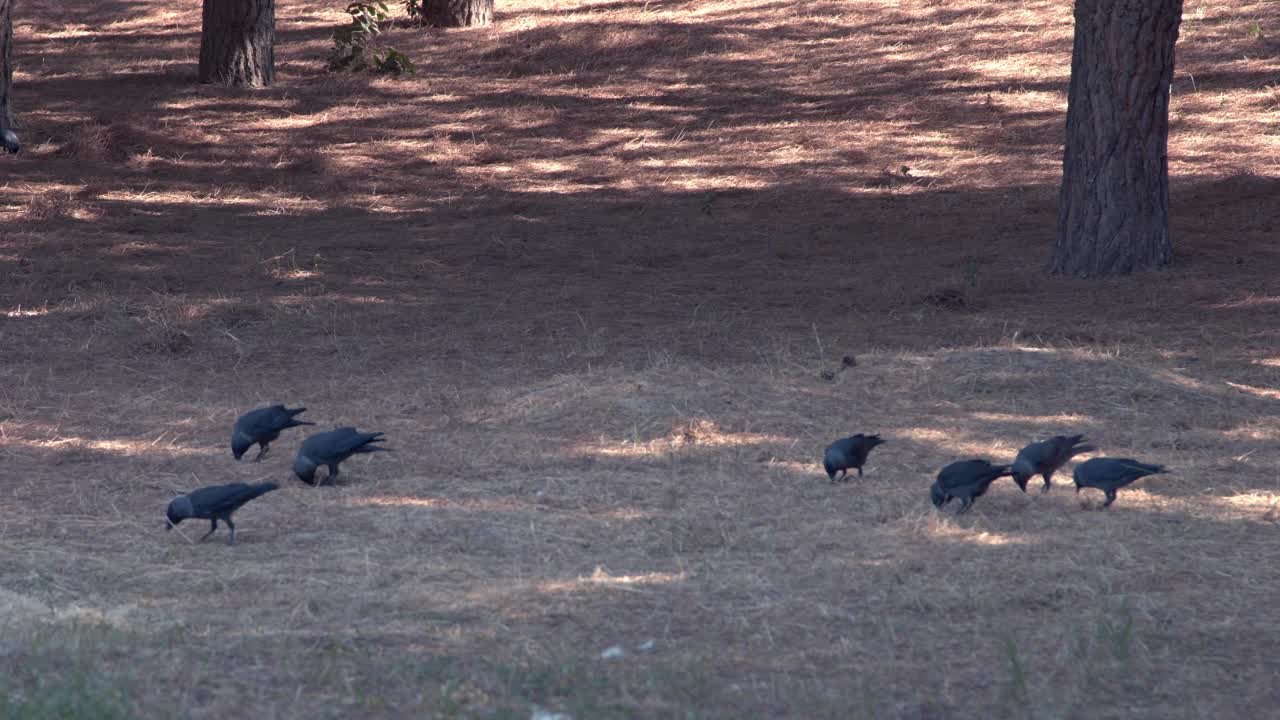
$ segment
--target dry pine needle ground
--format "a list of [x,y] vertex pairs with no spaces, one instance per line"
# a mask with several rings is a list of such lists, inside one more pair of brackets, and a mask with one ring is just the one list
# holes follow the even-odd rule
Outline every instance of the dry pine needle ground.
[[[1147,276],[1085,284],[1040,274],[1054,222],[1071,34],[1070,3],[501,2],[493,28],[453,33],[396,26],[383,37],[418,62],[418,75],[399,81],[322,72],[338,4],[279,2],[278,86],[250,93],[193,85],[199,4],[30,1],[19,6],[16,90],[26,151],[0,161],[0,717],[529,717],[535,706],[579,717],[1185,718],[1258,716],[1280,705],[1276,466],[1280,459],[1280,261],[1273,243],[1280,213],[1276,6],[1247,0],[1187,4],[1173,93],[1170,159],[1176,266]],[[1103,513],[1096,491],[1075,496],[1066,470],[1049,496],[1023,495],[1003,480],[963,518],[933,512],[926,489],[943,463],[974,454],[1008,461],[1023,443],[1065,431],[1084,432],[1107,453],[1169,464],[1178,474],[1142,480]],[[314,490],[288,478],[295,430],[261,464],[232,463],[226,437],[238,412],[276,400],[308,405],[308,420],[385,431],[396,452],[348,462],[340,485]],[[238,513],[238,546],[193,545],[163,531],[162,510],[173,495],[202,485],[268,479],[285,485]],[[863,479],[832,487],[818,465],[826,442],[856,430],[883,434]]]

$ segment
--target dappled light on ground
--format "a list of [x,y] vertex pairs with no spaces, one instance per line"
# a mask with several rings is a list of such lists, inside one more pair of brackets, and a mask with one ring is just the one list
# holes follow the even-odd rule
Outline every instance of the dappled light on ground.
[[596,442],[579,445],[572,450],[572,455],[624,458],[660,458],[684,448],[722,449],[765,444],[789,444],[793,440],[779,435],[759,433],[728,431],[719,427],[715,422],[705,419],[697,419],[683,423],[667,436],[648,441],[625,441],[613,443]]
[[1280,390],[1269,388],[1265,388],[1257,387],[1241,383],[1231,382],[1229,380],[1226,384],[1231,387],[1256,396],[1272,399],[1280,399]]
[[150,620],[139,608],[128,606],[101,608],[78,604],[62,607],[51,606],[35,598],[12,592],[0,587],[0,615],[5,618],[7,628],[11,631],[33,623],[49,622],[91,626],[100,625],[122,629],[145,631]]
[[1280,521],[1280,494],[1272,492],[1250,492],[1224,497],[1212,497],[1204,499],[1206,503],[1224,508],[1228,508],[1243,516],[1247,516],[1251,519],[1273,522]]
[[552,593],[570,593],[599,588],[603,589],[638,590],[647,587],[681,582],[688,579],[687,573],[653,572],[631,575],[612,575],[599,567],[589,575],[570,580],[554,580],[541,583],[538,587],[539,592]]
[[153,439],[122,440],[118,439],[108,440],[61,436],[43,440],[8,436],[0,438],[0,446],[18,446],[47,451],[64,452],[70,450],[95,450],[122,456],[143,456],[158,452],[178,456],[208,456],[214,454],[210,448],[188,447],[177,443],[179,436],[167,436],[163,434]]
[[928,536],[948,542],[966,543],[981,546],[995,546],[1036,544],[1042,541],[1034,535],[1022,533],[1003,533],[962,526],[955,522],[942,521],[935,524]]
[[[1242,521],[1271,524],[1280,522],[1280,496],[1273,492],[1261,491],[1236,492],[1232,486],[1232,478],[1230,473],[1217,478],[1211,492],[1194,492],[1190,494],[1168,495],[1172,484],[1184,489],[1190,486],[1199,491],[1205,483],[1204,478],[1192,477],[1189,481],[1182,478],[1185,473],[1180,472],[1177,476],[1158,476],[1147,478],[1135,485],[1120,491],[1120,499],[1107,512],[1114,510],[1125,511],[1126,507],[1148,512],[1166,514],[1174,518],[1197,518],[1208,521]],[[1094,508],[1102,502],[1102,494],[1086,489],[1080,494],[1085,507]]]
[[990,422],[1006,422],[1027,425],[1047,425],[1061,427],[1087,427],[1095,422],[1090,416],[1078,414],[1048,414],[1035,416],[996,412],[976,412],[971,415],[976,420]]
[[512,501],[501,501],[431,497],[415,497],[375,495],[350,499],[347,503],[354,506],[452,508],[470,510],[509,512],[528,509],[526,505]]
[[50,311],[46,308],[33,309],[19,307],[5,311],[5,316],[10,318],[37,317],[47,315]]
[[[814,2],[789,17],[769,2],[685,4],[576,3],[549,13],[534,0],[517,0],[504,9],[505,21],[472,33],[432,33],[393,27],[383,38],[419,59],[419,74],[398,81],[321,75],[330,30],[343,16],[338,9],[281,5],[280,80],[275,89],[250,95],[228,95],[192,86],[180,71],[188,62],[199,9],[104,8],[106,24],[62,23],[43,5],[18,21],[17,35],[44,60],[38,69],[19,63],[19,81],[50,93],[24,115],[44,133],[28,152],[43,163],[76,161],[76,155],[119,157],[143,179],[147,171],[205,173],[224,189],[220,206],[258,206],[257,213],[312,213],[336,205],[393,213],[423,206],[416,198],[388,196],[389,185],[411,181],[431,200],[487,188],[554,195],[610,190],[695,193],[764,190],[783,184],[818,184],[857,194],[1053,183],[1056,179],[1071,35],[1071,13],[1058,2],[1030,2],[992,14],[972,3],[943,10],[928,4]],[[1276,139],[1264,126],[1269,95],[1257,39],[1231,33],[1232,17],[1259,17],[1261,4],[1251,14],[1201,7],[1188,14],[1174,93],[1170,159],[1176,175],[1274,171]],[[103,99],[103,104],[128,101],[120,93],[147,91],[148,113],[115,114],[77,104],[60,86],[121,78],[145,65],[151,77]],[[112,67],[109,53],[122,43],[133,51],[131,67]],[[1222,143],[1229,131],[1254,138],[1247,147]],[[1232,73],[1257,79],[1254,88],[1229,81]],[[86,74],[85,40],[96,48]],[[133,33],[146,33],[150,42],[131,41]]]
[[962,438],[955,428],[913,428],[909,429],[894,430],[893,435],[909,441],[938,447],[958,456],[988,456],[996,452],[1008,452],[1009,448],[1005,441],[986,441]]
[[1211,306],[1215,309],[1233,309],[1263,307],[1280,305],[1280,296],[1271,296],[1251,294],[1243,298],[1230,300],[1225,302],[1215,304]]

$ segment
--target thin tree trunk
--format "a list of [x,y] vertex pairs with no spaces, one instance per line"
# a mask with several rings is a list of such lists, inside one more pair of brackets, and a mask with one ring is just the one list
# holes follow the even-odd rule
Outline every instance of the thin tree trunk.
[[15,0],[0,0],[0,129],[11,129],[14,123],[12,112],[10,93],[12,81],[13,66],[11,61],[12,55],[12,21],[11,17],[12,9]]
[[1075,0],[1075,28],[1057,237],[1048,267],[1052,273],[1086,276],[1121,274],[1167,265],[1173,258],[1168,228],[1168,175],[1167,152],[1169,90],[1174,64],[1174,49],[1182,12],[1182,0]]
[[492,23],[494,7],[494,0],[427,0],[425,8],[425,19],[428,24],[439,27],[475,27],[486,26]]
[[275,33],[274,0],[203,0],[203,15],[199,70],[199,82],[256,87],[268,86],[274,80],[274,37]]

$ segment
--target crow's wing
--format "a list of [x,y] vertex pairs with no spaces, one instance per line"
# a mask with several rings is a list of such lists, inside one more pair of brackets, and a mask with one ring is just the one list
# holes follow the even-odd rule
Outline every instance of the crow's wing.
[[1123,459],[1118,459],[1114,461],[1115,472],[1122,475],[1126,480],[1130,482],[1145,476],[1165,472],[1162,466],[1140,462],[1132,459],[1125,458]]
[[943,490],[955,490],[975,485],[981,482],[983,477],[993,469],[989,462],[976,460],[958,461],[945,467],[938,476],[937,481]]
[[314,435],[304,441],[300,453],[321,464],[337,461],[346,458],[370,442],[378,442],[382,433],[361,433],[350,427],[342,427],[328,432]]
[[838,442],[828,447],[824,453],[824,465],[829,465],[836,469],[847,467],[847,455],[841,448]]
[[305,439],[299,450],[299,454],[310,458],[320,464],[324,464],[330,459],[340,454],[339,448],[351,435],[355,433],[354,428],[339,428],[332,431],[318,433]]
[[851,449],[856,446],[857,436],[850,436],[835,441],[828,446],[828,450],[834,450],[842,454],[848,454]]
[[235,429],[253,437],[277,432],[287,426],[290,418],[283,405],[276,405],[257,409],[245,414],[237,421]]
[[1112,485],[1118,487],[1132,482],[1143,476],[1162,472],[1162,467],[1144,463],[1128,458],[1094,458],[1083,463],[1077,467],[1077,475],[1083,480],[1085,485]]
[[1025,470],[1034,472],[1039,470],[1044,451],[1044,442],[1036,442],[1023,447],[1018,453],[1014,461],[1014,465]]
[[203,488],[190,493],[189,497],[197,517],[206,518],[231,513],[249,501],[279,487],[273,483],[248,484],[242,483],[232,484]]

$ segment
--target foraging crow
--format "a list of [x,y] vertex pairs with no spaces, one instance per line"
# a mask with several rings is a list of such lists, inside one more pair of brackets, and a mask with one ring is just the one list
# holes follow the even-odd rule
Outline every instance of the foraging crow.
[[1046,440],[1030,444],[1020,450],[1012,466],[1012,477],[1025,494],[1028,480],[1035,475],[1041,475],[1044,480],[1043,493],[1049,492],[1053,474],[1076,455],[1098,450],[1095,446],[1081,443],[1084,435],[1066,436],[1059,435]]
[[996,479],[1011,474],[1010,466],[1004,465],[996,466],[983,459],[973,459],[951,463],[943,468],[931,488],[931,501],[939,509],[952,499],[960,499],[962,503],[957,515],[968,511],[976,498],[984,494]]
[[18,137],[14,132],[7,128],[0,128],[0,145],[5,150],[12,154],[17,154],[20,150],[21,146]]
[[170,530],[185,519],[211,519],[211,530],[200,538],[201,542],[216,531],[218,520],[222,520],[231,531],[227,545],[233,545],[235,540],[235,527],[231,518],[232,513],[251,500],[280,487],[275,483],[266,483],[252,484],[238,483],[202,488],[174,499],[169,505],[166,514],[166,530]]
[[1077,466],[1073,474],[1077,495],[1081,488],[1091,487],[1103,490],[1106,496],[1106,502],[1101,507],[1108,507],[1115,501],[1117,490],[1145,476],[1169,472],[1163,466],[1143,463],[1130,458],[1110,458],[1102,457],[1091,459]]
[[342,427],[334,430],[313,435],[306,439],[299,450],[294,463],[294,471],[300,480],[309,484],[316,485],[315,472],[318,466],[325,465],[329,467],[329,479],[337,477],[339,473],[339,463],[355,454],[385,451],[390,449],[370,444],[385,441],[383,432],[361,433],[352,427]]
[[884,442],[878,435],[865,435],[860,433],[837,441],[826,448],[823,462],[824,468],[833,483],[837,481],[837,473],[841,473],[841,479],[848,481],[848,470],[856,467],[860,478],[863,474],[862,468],[870,451]]
[[268,452],[270,443],[278,438],[282,430],[293,427],[316,424],[311,422],[296,420],[295,416],[305,411],[306,407],[290,409],[281,404],[254,410],[244,414],[235,423],[231,440],[231,448],[236,461],[240,460],[245,452],[255,443],[261,447],[253,462],[260,461]]

